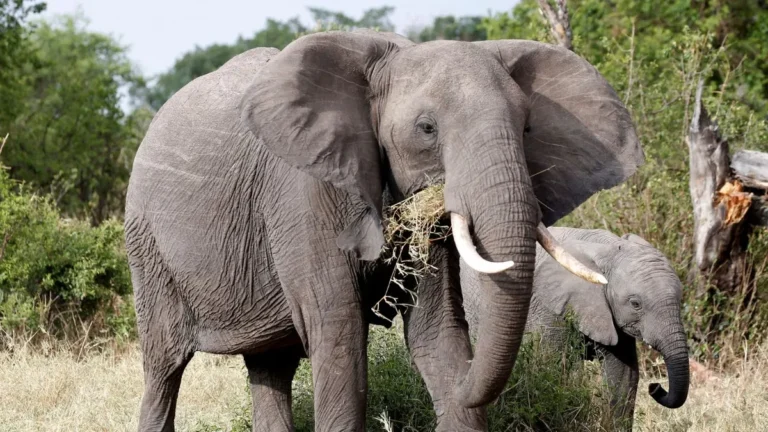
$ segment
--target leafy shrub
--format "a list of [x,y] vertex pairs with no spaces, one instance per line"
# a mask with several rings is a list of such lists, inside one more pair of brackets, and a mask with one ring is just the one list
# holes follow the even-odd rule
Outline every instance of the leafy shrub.
[[41,331],[56,336],[79,336],[82,331],[81,324],[87,323],[88,331],[101,331],[106,336],[131,337],[134,331],[134,313],[129,295],[131,291],[130,276],[123,245],[123,227],[119,220],[108,220],[96,228],[83,221],[62,219],[51,197],[38,195],[25,186],[10,179],[5,169],[0,169],[0,328],[9,334]]

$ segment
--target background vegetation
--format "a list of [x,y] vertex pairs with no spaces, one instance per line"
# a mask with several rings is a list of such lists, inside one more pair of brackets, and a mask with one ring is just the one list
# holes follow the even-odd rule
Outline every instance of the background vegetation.
[[[371,27],[392,31],[391,6],[372,8],[358,18],[318,8],[310,9],[315,22],[267,20],[262,29],[231,43],[197,47],[180,57],[171,69],[155,77],[142,77],[125,48],[110,36],[89,31],[84,15],[38,19],[46,4],[35,0],[0,0],[0,137],[10,134],[0,154],[0,325],[4,336],[0,350],[11,352],[46,341],[67,340],[79,348],[132,341],[135,336],[130,280],[122,244],[122,216],[125,189],[135,151],[155,111],[184,84],[221,66],[233,56],[257,46],[284,47],[301,34],[338,28]],[[768,237],[763,230],[752,235],[750,264],[757,272],[756,286],[743,288],[756,296],[722,296],[716,292],[696,293],[689,277],[692,258],[692,207],[688,193],[688,156],[686,138],[695,88],[700,79],[705,81],[704,102],[733,148],[768,149],[768,2],[749,0],[569,0],[574,49],[604,73],[631,111],[647,157],[647,165],[625,185],[597,194],[559,225],[601,228],[620,233],[635,232],[662,250],[673,262],[685,287],[684,311],[692,357],[718,370],[737,370],[764,340],[768,313],[765,298],[768,292]],[[524,349],[509,391],[493,409],[493,420],[533,428],[545,412],[552,423],[591,425],[601,411],[599,401],[569,417],[557,407],[575,407],[589,389],[571,362],[553,361],[565,374],[551,375],[542,362],[528,361],[535,344]],[[406,424],[420,431],[433,421],[419,377],[409,370],[401,342],[391,334],[378,331],[372,341],[370,419],[385,413],[399,431]],[[437,16],[431,25],[404,31],[413,40],[455,39],[467,41],[510,38],[552,41],[535,0],[523,0],[508,11],[488,16]],[[552,382],[543,406],[529,406],[521,398],[538,387],[524,383],[526,378],[543,381],[568,379],[565,392],[564,381]],[[296,412],[311,412],[308,369],[302,368],[297,383]],[[662,365],[650,351],[643,356],[646,375],[664,374]],[[239,418],[247,425],[245,412]]]

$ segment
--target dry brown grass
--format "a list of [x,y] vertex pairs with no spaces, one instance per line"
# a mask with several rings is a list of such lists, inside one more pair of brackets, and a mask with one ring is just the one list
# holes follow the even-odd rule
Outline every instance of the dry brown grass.
[[[92,353],[79,360],[71,350],[61,350],[45,353],[22,350],[14,354],[0,353],[0,429],[5,432],[36,431],[136,431],[138,426],[138,409],[143,387],[140,351],[132,345],[121,352]],[[246,401],[246,372],[240,357],[197,354],[188,367],[183,378],[176,419],[177,431],[192,431],[200,423],[227,425]]]
[[673,411],[660,406],[646,392],[648,383],[659,380],[643,379],[640,384],[637,408],[634,431],[643,431],[732,432],[764,431],[768,430],[768,343],[750,350],[744,349],[749,354],[746,358],[730,361],[732,369],[728,371],[711,370],[693,373],[689,398],[684,406]]
[[[139,351],[134,345],[120,352],[94,353],[79,359],[70,351],[59,351],[47,354],[22,350],[13,355],[0,353],[0,423],[3,431],[134,431],[137,427],[137,413],[143,385]],[[694,373],[690,396],[685,406],[676,410],[665,409],[652,400],[645,390],[651,379],[643,379],[639,390],[635,431],[743,432],[768,430],[768,344],[752,351],[748,359],[742,359],[736,369],[729,372],[717,371],[706,379]],[[249,405],[246,387],[246,372],[239,357],[197,354],[185,372],[177,412],[177,431],[194,431],[201,425],[217,425],[227,430],[235,417],[243,415],[242,407]]]
[[[438,223],[445,212],[443,195],[444,185],[438,184],[429,187],[410,197],[396,204],[385,209],[386,222],[384,235],[387,246],[384,253],[385,261],[394,263],[395,269],[390,280],[389,284],[398,286],[404,291],[410,293],[411,297],[410,305],[415,305],[417,301],[416,293],[408,289],[405,284],[406,278],[419,278],[434,269],[429,263],[430,240],[449,235],[450,226]],[[385,302],[394,306],[397,300],[390,296],[388,291],[380,302]],[[373,308],[374,313],[386,319],[386,317],[379,314],[379,302]]]

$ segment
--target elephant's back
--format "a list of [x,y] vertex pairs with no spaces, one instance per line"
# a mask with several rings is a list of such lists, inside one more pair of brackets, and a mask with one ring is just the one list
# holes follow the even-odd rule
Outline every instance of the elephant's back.
[[155,115],[135,157],[126,199],[126,214],[156,209],[147,209],[153,202],[168,203],[169,198],[178,196],[182,202],[189,203],[189,199],[205,196],[218,188],[225,188],[224,182],[231,180],[221,173],[237,174],[254,155],[257,146],[254,139],[247,130],[240,125],[239,105],[243,94],[264,65],[279,51],[273,48],[254,48],[231,59],[217,70],[193,80],[173,95]]

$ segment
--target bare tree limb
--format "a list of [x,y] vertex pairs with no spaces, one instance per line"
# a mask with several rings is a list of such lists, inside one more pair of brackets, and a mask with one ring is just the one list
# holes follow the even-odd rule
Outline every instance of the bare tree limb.
[[573,51],[572,40],[572,32],[570,26],[570,22],[567,7],[566,0],[553,0],[557,7],[557,11],[554,10],[549,0],[537,0],[540,6],[540,10],[550,24],[550,29],[558,44],[563,47]]
[[723,210],[716,205],[716,194],[725,184],[729,177],[730,163],[728,142],[721,137],[716,122],[711,119],[701,101],[703,85],[702,79],[697,87],[693,117],[689,127],[688,143],[690,155],[690,192],[693,203],[695,228],[695,260],[698,268],[703,270],[709,267],[717,261],[722,244],[728,244],[731,239],[730,230],[723,231]]
[[[691,276],[696,282],[696,290],[699,295],[713,291],[729,296],[747,293],[746,301],[754,290],[754,270],[748,264],[747,253],[750,234],[754,228],[756,218],[754,204],[761,201],[753,192],[746,190],[741,180],[735,176],[731,166],[728,141],[721,137],[717,123],[709,116],[702,102],[703,80],[699,80],[694,103],[694,110],[687,139],[690,153],[690,191],[694,212],[694,266]],[[703,328],[703,337],[711,332],[711,328]]]
[[768,190],[768,153],[749,150],[740,150],[735,153],[732,160],[731,165],[735,175],[745,186],[753,188]]

